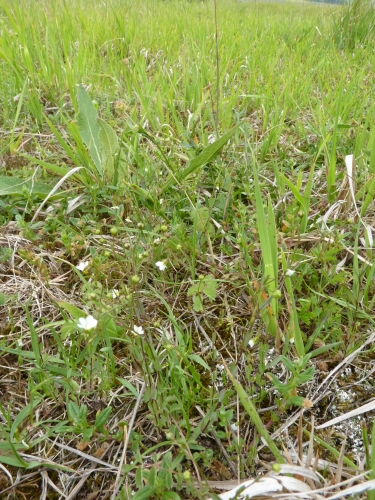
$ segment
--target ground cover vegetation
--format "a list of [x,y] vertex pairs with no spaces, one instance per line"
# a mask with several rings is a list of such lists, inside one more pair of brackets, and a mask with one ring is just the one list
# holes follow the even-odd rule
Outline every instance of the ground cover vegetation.
[[213,2],[109,0],[22,1],[0,0],[0,498],[164,499],[287,495],[289,499],[304,491],[304,498],[374,498],[375,460],[373,420],[374,378],[374,215],[375,167],[374,10],[361,0],[345,7],[304,4],[247,4],[224,0]]

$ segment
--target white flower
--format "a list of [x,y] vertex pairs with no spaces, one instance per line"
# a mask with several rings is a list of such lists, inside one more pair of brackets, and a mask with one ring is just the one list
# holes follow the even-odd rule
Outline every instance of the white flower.
[[164,201],[164,200],[162,197],[159,201],[159,204],[162,205]]
[[133,333],[137,334],[138,335],[144,335],[144,331],[142,326],[138,326],[134,325],[133,329]]
[[111,209],[114,210],[118,210],[119,208],[119,206],[112,206]]
[[113,289],[112,292],[112,298],[115,299],[118,297],[119,297],[119,290],[115,289]]
[[79,263],[76,267],[79,271],[84,271],[89,264],[89,261],[83,261]]
[[286,275],[288,277],[290,277],[294,275],[295,271],[296,270],[288,269],[287,268]]
[[232,423],[231,425],[230,423],[230,428],[231,428],[233,432],[238,432],[239,426],[238,427],[237,423]]
[[155,263],[156,267],[161,271],[164,271],[167,267],[164,261],[159,261]]
[[156,245],[159,243],[160,243],[161,239],[160,241],[160,238],[156,238],[153,243]]
[[81,328],[86,331],[89,331],[97,327],[98,321],[91,315],[89,315],[85,318],[79,318],[77,326],[80,328]]
[[250,348],[254,347],[255,343],[253,339],[250,339],[248,343],[248,345]]

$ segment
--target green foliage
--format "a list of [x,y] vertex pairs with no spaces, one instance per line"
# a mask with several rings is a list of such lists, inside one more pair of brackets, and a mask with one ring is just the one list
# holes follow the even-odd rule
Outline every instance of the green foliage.
[[190,161],[187,167],[174,175],[171,175],[169,179],[163,187],[160,194],[163,194],[176,180],[179,185],[180,184],[191,175],[195,173],[199,169],[205,165],[213,161],[214,159],[222,149],[234,135],[237,130],[241,124],[239,123],[221,137],[215,141],[211,144],[204,148],[200,155]]
[[97,111],[94,105],[83,86],[78,86],[77,101],[79,109],[79,113],[77,119],[77,123],[81,137],[89,150],[91,159],[96,169],[96,177],[102,182],[117,183],[118,180],[124,178],[123,162],[120,153],[120,146],[118,138],[112,127],[102,119],[99,119]]
[[84,87],[81,84],[78,88],[77,97],[77,101],[79,108],[79,113],[77,118],[77,122],[82,139],[89,149],[91,158],[96,168],[97,172],[99,178],[103,178],[102,157],[102,152],[101,141],[99,137],[99,132],[104,129],[101,128],[98,122],[98,115],[96,110]]
[[189,288],[188,292],[188,296],[193,298],[193,307],[196,312],[201,312],[204,310],[203,301],[204,295],[211,301],[215,300],[216,296],[217,286],[218,286],[217,282],[214,278],[214,276],[210,274],[206,276],[199,276],[198,281]]
[[[285,460],[281,449],[289,446],[279,428],[298,408],[310,406],[310,389],[342,360],[364,345],[375,322],[374,250],[372,238],[375,165],[374,95],[369,70],[374,64],[372,15],[360,1],[344,7],[290,3],[284,5],[217,1],[220,71],[214,66],[215,41],[210,2],[160,1],[112,0],[102,4],[71,0],[68,10],[53,2],[36,1],[31,11],[27,2],[3,1],[1,6],[0,83],[2,174],[0,178],[0,265],[3,279],[0,284],[0,352],[3,381],[12,389],[3,393],[0,409],[0,462],[7,466],[27,469],[41,464],[29,457],[43,455],[51,461],[51,444],[66,443],[73,448],[87,445],[92,455],[108,443],[126,451],[119,475],[119,497],[170,499],[214,497],[205,480],[256,477],[264,445],[278,462]],[[360,356],[350,358],[353,366],[359,365],[344,382],[365,394],[363,370],[373,362],[373,345],[366,345]],[[331,454],[330,460],[341,460],[334,434],[328,438],[316,429],[314,440]],[[82,328],[89,314],[99,321],[92,329]],[[323,399],[319,420],[334,406]],[[344,158],[354,154],[353,170],[345,169]],[[108,473],[100,468],[88,488]],[[368,444],[366,458],[369,471],[374,461]],[[55,475],[54,484],[65,491],[68,486]],[[218,89],[221,97],[217,106],[212,104]],[[345,457],[344,463],[356,470],[356,465]]]
[[375,15],[373,2],[369,0],[354,0],[346,5],[343,12],[337,13],[335,17],[334,30],[334,40],[339,49],[353,50],[358,47],[366,45],[373,45],[375,38]]
[[[28,180],[23,179],[15,177],[0,176],[0,196],[18,195],[27,196],[35,196],[39,198],[44,198],[51,192],[52,188],[50,185],[38,181]],[[59,192],[55,196],[59,197]]]
[[82,434],[82,442],[89,442],[95,432],[103,433],[105,431],[104,427],[111,414],[112,408],[108,407],[103,410],[98,412],[94,424],[90,425],[87,420],[87,405],[85,404],[80,406],[74,401],[67,401],[66,406],[68,417],[72,425],[71,432],[78,434]]

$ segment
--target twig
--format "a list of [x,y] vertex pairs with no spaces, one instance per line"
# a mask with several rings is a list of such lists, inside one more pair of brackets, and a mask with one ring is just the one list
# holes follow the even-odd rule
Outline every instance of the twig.
[[[98,463],[95,463],[91,468],[84,472],[82,477],[75,487],[73,489],[70,494],[66,497],[66,500],[73,500],[84,486],[89,476],[97,469]],[[101,456],[104,457],[112,447],[114,443],[111,443]],[[102,461],[97,461],[100,462]]]
[[219,139],[218,125],[219,119],[219,110],[220,88],[220,79],[219,62],[218,39],[218,33],[217,10],[217,0],[214,0],[214,8],[215,30],[216,53],[216,106],[215,121],[216,135]]
[[125,462],[127,449],[129,442],[130,437],[137,413],[145,388],[146,384],[144,383],[139,393],[132,415],[127,431],[122,455],[120,463],[118,467],[113,494],[112,495],[112,500],[115,500],[120,486],[120,481],[122,472],[122,468]]

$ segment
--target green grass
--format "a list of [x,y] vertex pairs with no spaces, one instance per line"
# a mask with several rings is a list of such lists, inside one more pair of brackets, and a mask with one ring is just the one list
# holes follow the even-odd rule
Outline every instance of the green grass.
[[[311,489],[329,485],[361,470],[359,452],[365,453],[369,474],[358,476],[358,486],[375,477],[367,427],[373,429],[371,414],[364,415],[368,427],[351,421],[352,429],[313,430],[311,410],[319,424],[370,400],[375,390],[370,367],[375,355],[372,345],[364,344],[375,324],[373,244],[375,152],[374,9],[359,0],[347,7],[292,2],[284,4],[217,2],[219,67],[217,74],[213,1],[170,0],[50,1],[0,0],[0,461],[0,497],[38,499],[71,494],[76,486],[85,497],[125,499],[206,498],[266,472],[263,464],[274,464],[274,469],[303,478],[307,469],[287,469],[297,449],[306,464],[303,436],[310,436],[310,462],[321,475],[306,480]],[[96,320],[86,329],[79,326],[90,315]],[[353,170],[345,156],[354,154]],[[345,448],[342,443],[345,433],[350,433]],[[353,399],[348,406],[343,391]]]

